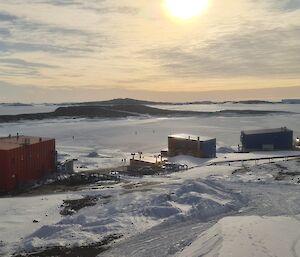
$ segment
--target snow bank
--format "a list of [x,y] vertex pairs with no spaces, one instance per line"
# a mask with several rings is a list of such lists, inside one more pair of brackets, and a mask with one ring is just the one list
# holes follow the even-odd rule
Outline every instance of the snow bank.
[[222,257],[248,257],[257,256],[261,257],[278,256],[290,257],[299,256],[300,252],[300,222],[298,219],[291,217],[269,217],[250,216],[246,217],[227,217],[222,219],[214,226],[200,235],[193,243],[176,256],[181,257],[198,257],[202,256],[211,257],[217,256]]
[[151,217],[155,219],[173,218],[170,220],[179,219],[187,219],[192,217],[204,220],[209,219],[218,215],[230,212],[230,211],[237,210],[241,207],[242,199],[239,195],[232,192],[227,192],[221,185],[213,184],[208,181],[203,182],[191,181],[181,186],[174,192],[166,194],[162,194],[157,196],[150,202],[149,206],[145,206],[143,209],[143,215]]
[[[213,159],[212,158],[211,163],[215,163],[227,161],[231,161],[242,160],[246,161],[250,159],[269,158],[287,156],[290,156],[299,155],[299,151],[257,151],[259,152],[241,153],[227,153],[223,154],[221,153],[216,156],[219,158]],[[258,163],[267,163],[270,161],[268,160],[259,160]],[[255,163],[252,161],[253,164],[257,164]]]
[[[50,196],[28,197],[6,198],[0,198],[0,241],[4,246],[0,248],[0,255],[11,250],[11,248],[18,244],[20,240],[42,227],[60,221],[59,207],[62,202],[62,200],[67,198],[67,195],[52,195]],[[32,223],[35,219],[39,223]]]
[[190,168],[201,166],[205,165],[210,159],[200,158],[198,158],[190,156],[183,155],[179,155],[179,156],[168,158],[168,161],[171,163],[176,163],[184,165],[186,165]]
[[267,163],[258,165],[250,166],[245,166],[236,170],[234,173],[234,176],[228,177],[227,178],[223,177],[224,179],[237,182],[237,181],[248,182],[258,182],[258,181],[262,182],[286,184],[300,184],[300,162],[296,160],[292,160],[288,161],[280,161],[273,163]]
[[217,153],[221,153],[219,154],[224,153],[222,154],[229,153],[234,153],[238,150],[233,147],[221,146],[217,146]]
[[22,249],[31,250],[42,247],[61,246],[73,246],[84,245],[98,242],[106,236],[112,234],[122,234],[125,238],[144,231],[163,222],[172,222],[196,218],[200,220],[208,220],[216,216],[238,210],[243,204],[242,198],[237,194],[228,191],[218,184],[214,182],[205,181],[185,181],[182,186],[174,185],[165,185],[149,191],[117,192],[107,204],[100,201],[96,206],[83,209],[76,214],[64,218],[56,224],[44,226],[22,241]]
[[[184,218],[189,218],[191,217],[203,220],[209,219],[213,217],[233,211],[237,211],[243,204],[243,199],[240,195],[233,192],[229,192],[219,184],[214,184],[208,180],[204,182],[198,181],[200,182],[194,181],[180,187],[171,198],[175,203],[180,204],[186,206],[190,206],[190,210],[185,213]],[[184,213],[184,209],[180,211]]]

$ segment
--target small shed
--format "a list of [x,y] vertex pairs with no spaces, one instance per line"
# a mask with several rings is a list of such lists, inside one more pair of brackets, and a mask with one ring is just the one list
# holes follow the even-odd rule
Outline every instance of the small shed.
[[188,155],[200,158],[215,158],[216,156],[216,138],[207,138],[193,135],[185,134],[176,134],[168,136],[168,154],[171,158],[172,157],[179,155]]
[[242,149],[244,152],[255,151],[264,151],[287,150],[293,150],[293,131],[285,127],[280,128],[256,130],[241,131],[241,139]]

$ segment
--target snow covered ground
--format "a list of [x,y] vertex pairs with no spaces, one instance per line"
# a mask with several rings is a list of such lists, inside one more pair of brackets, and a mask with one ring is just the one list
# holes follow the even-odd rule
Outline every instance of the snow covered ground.
[[[6,198],[0,198],[0,204],[1,208],[0,215],[0,256],[5,252],[10,251],[10,247],[18,247],[19,241],[36,230],[48,224],[52,224],[58,222],[61,218],[59,214],[59,207],[63,199],[66,199],[66,195],[47,195],[49,196],[28,197]],[[40,222],[38,223],[33,223],[34,219]]]
[[[122,235],[121,239],[100,256],[146,257],[169,256],[219,256],[224,257],[247,256],[300,256],[299,238],[300,192],[299,160],[281,161],[273,163],[266,161],[257,163],[253,162],[237,163],[233,165],[223,164],[206,166],[213,161],[180,156],[170,160],[188,165],[192,169],[172,174],[157,176],[146,176],[141,178],[123,177],[119,184],[93,188],[87,187],[75,192],[31,197],[0,198],[0,256],[7,256],[16,251],[31,250],[54,246],[79,246],[101,241],[106,235],[117,234]],[[236,154],[232,153],[238,143],[240,130],[264,127],[276,127],[287,126],[295,130],[295,134],[299,136],[300,115],[274,115],[258,117],[156,118],[100,120],[80,119],[32,121],[9,124],[0,124],[0,137],[19,132],[23,134],[56,137],[60,158],[79,158],[78,170],[90,168],[116,167],[122,164],[121,159],[129,157],[131,152],[143,151],[146,155],[153,155],[167,146],[167,134],[185,132],[209,137],[217,135],[219,151],[216,161],[253,158],[279,155],[283,153],[266,153]],[[81,198],[85,196],[94,196],[98,198],[97,204],[80,210],[71,216],[63,216],[59,214],[63,200]],[[98,153],[93,158],[89,153]]]
[[201,234],[192,244],[184,249],[181,253],[176,256],[181,257],[197,257],[202,256],[211,257],[215,256],[246,257],[258,256],[262,257],[277,256],[294,257],[299,256],[300,250],[300,221],[298,216],[292,217],[280,216],[274,217],[246,216],[244,217],[227,217],[220,220],[219,222],[209,229]]
[[154,105],[153,107],[164,109],[175,110],[201,111],[206,112],[212,112],[226,110],[268,110],[287,111],[294,112],[294,110],[300,107],[298,105],[288,104],[245,104],[235,103],[237,104],[231,103],[224,103],[220,104],[203,104],[181,105]]
[[[181,172],[162,177],[126,178],[123,183],[98,190],[86,190],[65,194],[47,196],[23,198],[4,198],[0,199],[1,208],[0,212],[2,228],[1,239],[5,247],[1,250],[9,252],[19,249],[29,250],[41,247],[60,245],[82,245],[99,241],[107,235],[116,233],[122,235],[126,238],[145,231],[154,226],[166,221],[177,220],[184,220],[188,216],[200,217],[205,219],[212,215],[230,212],[238,209],[240,205],[238,196],[227,191],[221,186],[202,181],[196,182],[192,178],[204,178],[213,174],[230,174],[230,171],[221,166],[214,170],[208,168],[201,170],[194,169],[189,172]],[[83,209],[73,216],[63,218],[59,214],[59,207],[64,199],[80,197],[86,195],[99,195],[99,200],[96,206]],[[108,195],[109,202],[100,199]],[[38,224],[33,224],[32,220],[39,220]],[[198,212],[204,208],[206,212]]]
[[[92,190],[87,188],[78,192],[56,195],[22,198],[0,198],[0,214],[2,255],[16,251],[40,249],[40,247],[85,245],[101,241],[106,235],[117,234],[123,235],[121,241],[101,256],[207,256],[238,256],[245,251],[244,256],[298,256],[292,253],[300,254],[300,249],[298,245],[300,204],[300,187],[296,180],[276,180],[274,175],[283,169],[293,178],[293,173],[299,170],[299,160],[267,164],[248,166],[246,171],[241,171],[246,167],[240,167],[236,174],[237,167],[227,166],[208,166],[196,167],[190,170],[162,176],[148,176],[141,178],[125,177],[120,184]],[[98,203],[94,206],[84,208],[72,216],[59,216],[59,210],[63,199],[80,198],[86,195],[99,196]],[[282,243],[282,247],[278,247],[280,239],[281,234],[285,239]],[[161,235],[169,237],[162,241]],[[40,222],[32,224],[33,219]],[[254,255],[261,251],[261,255]],[[286,255],[281,254],[286,251]]]

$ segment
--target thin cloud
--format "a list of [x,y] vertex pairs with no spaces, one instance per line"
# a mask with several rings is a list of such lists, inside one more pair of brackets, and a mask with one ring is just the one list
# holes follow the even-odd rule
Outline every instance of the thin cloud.
[[153,59],[165,70],[171,73],[173,76],[201,78],[206,77],[212,77],[216,78],[225,77],[253,76],[260,77],[278,76],[295,77],[299,77],[300,67],[300,26],[287,29],[259,30],[247,33],[224,36],[208,43],[204,48],[200,44],[191,49],[186,49],[182,47],[150,49],[142,53]]
[[21,42],[16,42],[6,41],[2,40],[1,42],[0,40],[0,47],[1,51],[10,52],[47,52],[56,54],[70,52],[91,52],[94,50],[90,49],[85,49],[69,47],[63,47],[54,45],[46,44],[40,44]]
[[3,36],[7,37],[11,35],[10,30],[6,28],[0,28],[0,37]]
[[12,58],[0,58],[0,63],[12,64],[18,66],[23,66],[37,68],[53,68],[51,69],[59,68],[59,66],[51,65],[43,63],[31,62],[25,61],[27,60]]
[[17,19],[17,17],[13,15],[3,12],[0,11],[0,22],[7,21],[13,21]]
[[284,9],[289,10],[296,10],[300,9],[300,1],[298,0],[288,0],[284,5]]

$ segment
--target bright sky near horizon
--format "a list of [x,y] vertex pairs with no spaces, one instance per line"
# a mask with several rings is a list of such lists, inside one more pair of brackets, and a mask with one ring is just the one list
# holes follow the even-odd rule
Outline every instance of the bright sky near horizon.
[[[225,91],[232,92],[231,98],[248,98],[241,90],[253,89],[251,98],[300,97],[300,0],[125,0],[0,0],[0,101],[49,102],[91,100],[125,97],[158,100],[184,100],[221,99]],[[274,90],[270,90],[268,95],[260,93],[267,88],[281,88],[281,94]]]

